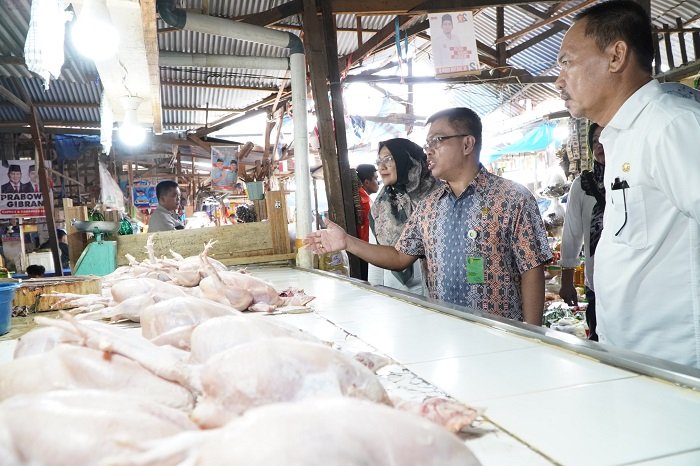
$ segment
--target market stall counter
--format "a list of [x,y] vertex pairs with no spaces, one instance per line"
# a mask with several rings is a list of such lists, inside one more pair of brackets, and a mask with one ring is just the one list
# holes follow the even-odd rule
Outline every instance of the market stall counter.
[[[380,287],[376,288],[359,281],[328,273],[281,266],[258,266],[246,269],[253,276],[268,281],[278,290],[294,288],[316,297],[309,306],[283,313],[277,311],[268,317],[302,329],[342,350],[378,353],[391,359],[392,363],[379,370],[378,374],[390,397],[419,400],[429,397],[450,397],[478,409],[480,417],[460,436],[484,466],[510,464],[535,466],[553,464],[580,465],[657,464],[682,465],[700,464],[700,371],[628,352],[615,350],[556,331],[469,312],[465,309]],[[0,341],[0,364],[10,360],[17,340]],[[130,331],[141,333],[141,329],[129,323]]]
[[[484,418],[523,443],[537,457],[517,456],[499,464],[538,464],[542,461],[569,465],[656,464],[700,464],[700,370],[620,350],[615,350],[562,333],[487,316],[471,314],[462,309],[399,293],[386,288],[378,289],[330,274],[287,268],[259,267],[250,271],[278,287],[296,286],[315,296],[313,314],[278,316],[286,321],[324,337],[340,328],[395,360],[426,381],[461,401],[483,409]],[[487,457],[478,456],[484,464],[494,464],[494,448],[487,448]]]

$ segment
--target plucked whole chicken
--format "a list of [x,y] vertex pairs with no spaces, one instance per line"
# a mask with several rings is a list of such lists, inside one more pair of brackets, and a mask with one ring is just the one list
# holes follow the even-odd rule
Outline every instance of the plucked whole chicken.
[[150,440],[167,437],[195,428],[185,413],[133,395],[103,390],[62,390],[36,394],[18,395],[0,403],[0,466],[18,466],[22,465],[41,466],[76,465],[87,466],[100,464],[105,457],[119,458],[127,454],[141,451],[141,445]]
[[318,339],[312,335],[299,329],[271,319],[265,316],[243,314],[236,316],[217,317],[204,322],[195,328],[191,336],[190,363],[205,363],[214,355],[239,345],[260,340],[279,337],[286,337],[313,342],[320,343]]
[[60,344],[47,352],[26,356],[9,362],[1,366],[0,389],[0,401],[24,393],[33,393],[56,390],[91,389],[100,389],[113,391],[132,396],[141,396],[174,408],[190,412],[194,404],[194,398],[190,391],[182,386],[159,377],[132,360],[114,353],[107,358],[102,351],[69,344]]
[[325,345],[286,338],[270,338],[240,345],[215,355],[209,359],[199,375],[203,392],[192,415],[192,419],[203,428],[218,427],[253,407],[276,402],[347,396],[390,404],[388,396],[376,375],[360,363],[338,351]]
[[375,403],[348,398],[336,398],[304,401],[293,403],[277,403],[253,409],[219,429],[192,433],[187,432],[152,443],[150,450],[121,460],[108,461],[104,464],[142,466],[195,465],[199,466],[230,465],[261,466],[277,465],[294,466],[324,466],[333,465],[356,466],[479,466],[479,462],[473,454],[456,436],[436,425],[417,416]]

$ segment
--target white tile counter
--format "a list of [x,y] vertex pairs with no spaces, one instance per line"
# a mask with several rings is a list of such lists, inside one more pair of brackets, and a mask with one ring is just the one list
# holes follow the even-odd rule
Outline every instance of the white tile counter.
[[[547,461],[568,465],[619,465],[623,464],[700,465],[700,395],[698,391],[617,367],[577,353],[575,348],[565,348],[542,341],[536,332],[516,334],[500,326],[465,320],[383,294],[355,282],[296,269],[261,267],[249,270],[256,276],[269,281],[278,288],[297,287],[316,297],[312,304],[315,314],[287,315],[280,317],[323,338],[332,340],[339,327],[403,365],[420,377],[457,399],[485,410],[484,417],[500,428],[502,432],[486,435],[477,443],[467,442],[485,464],[537,464]],[[515,446],[513,452],[488,446],[489,436],[510,435],[534,453],[529,457]]]

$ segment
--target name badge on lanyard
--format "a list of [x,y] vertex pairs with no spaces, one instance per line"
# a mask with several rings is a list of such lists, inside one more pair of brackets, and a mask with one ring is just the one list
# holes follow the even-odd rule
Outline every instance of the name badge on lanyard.
[[466,258],[467,280],[467,284],[484,284],[484,271],[483,258],[476,256],[469,256]]

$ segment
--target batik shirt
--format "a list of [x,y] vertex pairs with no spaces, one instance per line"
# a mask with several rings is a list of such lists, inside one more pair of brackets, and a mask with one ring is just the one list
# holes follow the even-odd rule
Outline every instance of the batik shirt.
[[[476,177],[459,197],[455,197],[447,184],[433,192],[421,202],[407,224],[395,247],[400,252],[414,256],[425,256],[427,264],[427,285],[430,297],[480,311],[522,321],[521,274],[550,260],[552,256],[544,226],[534,197],[524,186],[489,173],[482,166]],[[483,283],[469,284],[467,278],[467,261],[469,257],[483,259]]]

